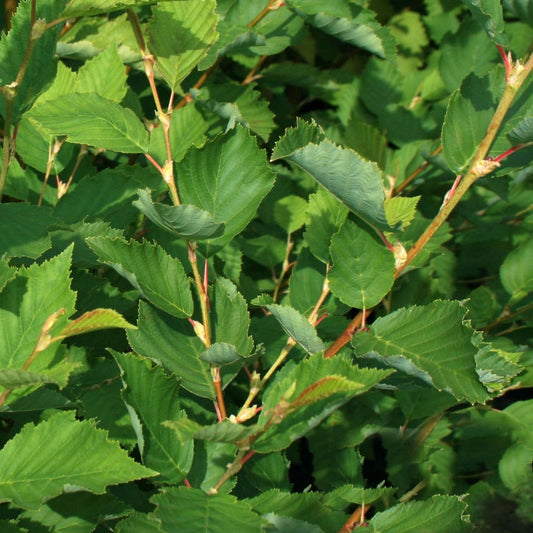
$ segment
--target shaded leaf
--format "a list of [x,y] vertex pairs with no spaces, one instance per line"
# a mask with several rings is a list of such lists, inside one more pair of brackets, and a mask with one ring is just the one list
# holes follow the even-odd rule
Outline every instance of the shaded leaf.
[[516,126],[506,135],[514,146],[533,142],[533,116],[527,116]]
[[533,290],[533,239],[529,239],[528,241],[512,251],[506,257],[500,269],[500,279],[506,291],[516,299],[520,299]]
[[117,442],[109,441],[106,432],[95,428],[92,422],[75,420],[75,412],[69,411],[56,414],[36,426],[31,423],[24,426],[21,431],[10,440],[0,452],[0,502],[12,502],[15,506],[27,509],[37,509],[43,502],[60,494],[70,488],[84,489],[97,494],[103,494],[108,485],[128,482],[140,478],[153,476],[154,472],[134,462],[120,446]]
[[55,221],[48,209],[23,203],[0,204],[0,226],[2,230],[0,234],[0,257],[6,258],[15,257],[28,257],[34,259],[38,257],[52,245],[47,230]]
[[473,16],[483,27],[493,42],[498,45],[507,46],[508,40],[505,34],[502,7],[500,0],[463,0],[470,10]]

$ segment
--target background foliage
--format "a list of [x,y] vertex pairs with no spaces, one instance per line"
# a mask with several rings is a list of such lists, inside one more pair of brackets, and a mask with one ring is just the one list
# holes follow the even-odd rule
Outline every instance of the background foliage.
[[3,136],[0,218],[0,528],[4,531],[120,532],[189,531],[347,532],[362,526],[377,532],[526,531],[533,524],[532,429],[533,216],[532,1],[484,0],[174,0],[23,0],[4,4],[0,50],[0,108]]

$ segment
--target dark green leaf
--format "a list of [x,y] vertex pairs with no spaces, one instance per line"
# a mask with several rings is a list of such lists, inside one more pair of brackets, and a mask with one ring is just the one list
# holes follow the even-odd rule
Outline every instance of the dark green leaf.
[[505,46],[509,43],[505,34],[502,7],[500,0],[463,0],[470,10],[474,18],[482,25],[492,41],[498,45]]

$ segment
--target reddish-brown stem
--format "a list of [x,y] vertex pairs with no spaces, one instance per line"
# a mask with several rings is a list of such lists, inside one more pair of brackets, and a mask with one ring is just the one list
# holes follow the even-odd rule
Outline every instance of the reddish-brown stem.
[[241,465],[243,465],[256,453],[254,450],[250,450],[242,459],[241,461]]
[[368,510],[371,506],[363,504],[355,510],[344,525],[343,525],[339,531],[339,533],[351,533],[354,529],[359,527],[364,524],[365,520],[365,515]]
[[502,45],[497,45],[497,48],[500,55],[504,64],[505,70],[505,78],[507,82],[509,75],[512,68],[512,58],[506,52]]
[[337,354],[345,345],[349,343],[356,331],[358,331],[363,323],[366,323],[366,320],[371,313],[373,309],[367,309],[363,311],[360,311],[352,320],[348,326],[328,349],[324,353],[324,358],[330,358]]
[[217,404],[220,411],[220,419],[222,420],[227,418],[227,413],[224,400],[221,381],[220,370],[219,366],[212,369],[214,374],[214,383],[217,400]]
[[513,153],[520,150],[521,149],[527,147],[525,146],[530,146],[530,144],[524,144],[522,145],[517,145],[512,147],[504,152],[498,156],[491,159],[491,160],[495,162],[499,162],[509,156]]
[[187,478],[184,478],[183,481],[184,485],[188,488],[192,488],[191,484],[190,483]]

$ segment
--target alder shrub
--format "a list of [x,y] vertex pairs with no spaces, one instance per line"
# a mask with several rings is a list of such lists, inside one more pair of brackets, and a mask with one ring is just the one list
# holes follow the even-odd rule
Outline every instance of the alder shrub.
[[377,532],[527,531],[533,522],[532,343],[533,303],[533,116],[532,0],[285,0],[24,0],[5,3],[0,50],[0,111],[3,121],[0,221],[0,530],[12,532],[346,532],[359,528]]

